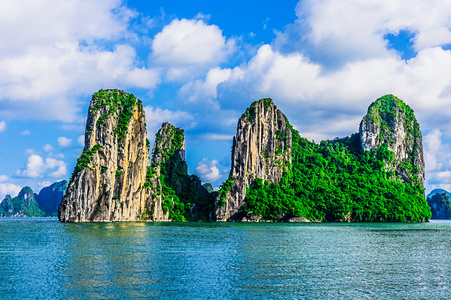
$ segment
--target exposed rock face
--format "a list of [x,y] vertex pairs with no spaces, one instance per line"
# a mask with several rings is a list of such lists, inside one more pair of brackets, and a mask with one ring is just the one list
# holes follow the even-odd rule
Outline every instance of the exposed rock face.
[[208,215],[210,207],[207,202],[210,195],[207,189],[203,187],[198,176],[188,174],[188,167],[185,158],[185,136],[183,130],[168,123],[164,123],[156,135],[155,142],[152,152],[151,172],[154,174],[154,180],[159,180],[162,190],[155,198],[153,209],[154,220],[167,221],[167,220],[184,221],[191,219],[208,219]]
[[237,129],[237,133],[233,140],[232,157],[232,164],[229,179],[223,184],[222,189],[216,201],[215,210],[215,220],[222,221],[241,220],[244,216],[239,215],[239,211],[245,201],[247,188],[252,186],[255,179],[259,178],[267,180],[271,183],[280,181],[285,166],[290,165],[291,161],[292,137],[291,131],[287,126],[288,122],[284,114],[278,110],[270,98],[266,98],[255,102],[251,105],[238,121]]
[[156,135],[154,146],[152,152],[152,160],[151,162],[152,166],[156,166],[166,162],[171,155],[177,155],[180,159],[183,165],[182,168],[187,171],[188,169],[185,159],[185,139],[183,130],[165,122],[159,130]]
[[93,95],[90,105],[86,127],[85,146],[82,154],[78,160],[66,193],[58,210],[58,216],[61,222],[116,221],[135,221],[139,219],[146,206],[147,193],[143,187],[146,182],[146,175],[149,163],[149,147],[147,143],[147,136],[145,115],[141,101],[137,100],[133,95],[117,90],[101,90]]
[[432,217],[432,219],[450,219],[451,217],[451,209],[450,200],[447,194],[448,193],[437,193],[427,198],[427,202],[431,209]]
[[424,165],[422,141],[422,136],[419,125],[411,108],[399,99],[392,95],[388,95],[378,99],[370,105],[367,115],[363,119],[360,125],[359,131],[362,149],[366,151],[372,151],[379,148],[384,144],[388,144],[388,149],[392,151],[395,156],[388,162],[388,168],[394,171],[401,177],[404,182],[413,182],[417,181],[424,187],[425,172]]
[[[144,217],[154,221],[171,221],[170,210],[174,204],[174,195],[167,194],[167,189],[163,190],[164,184],[161,179],[162,173],[167,173],[166,169],[172,157],[176,156],[178,159],[176,164],[182,168],[186,173],[187,165],[185,159],[185,155],[184,134],[182,130],[168,123],[163,123],[155,137],[155,141],[152,152],[151,163],[147,177],[147,187],[146,191],[147,201]],[[181,190],[181,183],[178,181],[179,190]]]
[[63,181],[56,182],[49,186],[42,189],[39,194],[36,198],[37,203],[38,203],[40,208],[44,211],[47,216],[57,216],[58,208],[65,193],[68,185],[68,181],[62,180]]

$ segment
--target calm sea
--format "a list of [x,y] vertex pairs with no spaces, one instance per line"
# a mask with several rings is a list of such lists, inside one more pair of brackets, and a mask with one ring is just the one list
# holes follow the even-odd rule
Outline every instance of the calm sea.
[[125,223],[61,224],[54,218],[0,218],[0,299],[7,299],[257,299],[451,299],[451,221],[434,221],[423,224],[292,224],[268,223],[259,224],[227,223]]

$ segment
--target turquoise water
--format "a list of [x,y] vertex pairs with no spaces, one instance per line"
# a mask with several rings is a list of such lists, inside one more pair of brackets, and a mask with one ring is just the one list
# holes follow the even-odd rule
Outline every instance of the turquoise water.
[[0,218],[0,299],[142,299],[146,298],[165,299],[395,299],[451,299],[451,221],[435,221],[423,224],[270,224],[214,223],[124,223],[62,224],[54,218]]

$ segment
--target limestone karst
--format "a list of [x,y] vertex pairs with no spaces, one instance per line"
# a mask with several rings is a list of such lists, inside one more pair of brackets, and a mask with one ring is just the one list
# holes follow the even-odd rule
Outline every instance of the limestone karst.
[[360,125],[359,132],[345,138],[323,141],[317,144],[302,137],[269,97],[251,104],[238,121],[236,134],[233,141],[229,178],[221,186],[219,192],[214,192],[210,184],[202,184],[198,176],[189,174],[185,156],[185,136],[183,130],[165,122],[155,136],[155,142],[151,152],[147,136],[145,113],[141,101],[132,95],[119,90],[101,90],[92,96],[87,120],[84,150],[79,158],[58,213],[59,219],[64,222],[131,221],[189,221],[200,220],[223,221],[319,221],[359,222],[364,221],[427,221],[431,214],[424,196],[424,164],[421,131],[412,109],[396,97],[388,95],[376,100],[369,108]]

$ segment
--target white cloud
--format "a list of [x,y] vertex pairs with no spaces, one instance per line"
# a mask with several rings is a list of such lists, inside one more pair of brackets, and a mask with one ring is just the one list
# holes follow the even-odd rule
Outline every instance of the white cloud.
[[52,158],[46,158],[44,162],[42,157],[36,154],[29,155],[28,161],[25,168],[16,172],[17,176],[22,177],[26,177],[33,178],[42,177],[45,175],[47,170],[55,170],[48,175],[54,177],[59,177],[67,175],[67,166],[65,162],[61,160],[57,160]]
[[424,152],[426,172],[426,184],[430,190],[437,188],[442,188],[446,189],[450,186],[451,170],[451,149],[448,143],[443,143],[443,135],[440,129],[433,129],[424,136]]
[[200,176],[203,181],[212,182],[214,182],[218,180],[222,176],[218,168],[217,167],[218,161],[216,160],[208,161],[208,159],[204,158],[203,160],[199,162],[197,167],[196,168],[196,173]]
[[4,182],[9,179],[8,178],[6,175],[5,175],[0,175],[0,182]]
[[57,141],[60,146],[65,147],[70,145],[72,141],[72,140],[63,136],[62,137],[58,137]]
[[7,196],[5,195],[9,195],[12,197],[16,197],[20,191],[21,189],[21,187],[17,185],[9,183],[0,183],[0,202]]
[[177,80],[189,76],[196,75],[225,61],[229,55],[233,53],[235,46],[234,40],[227,40],[222,34],[220,28],[215,25],[207,25],[201,20],[175,19],[169,25],[165,26],[161,32],[156,35],[152,43],[153,57],[154,61],[161,65],[170,67],[167,74],[168,79],[173,80]]
[[150,106],[146,106],[144,109],[145,111],[147,123],[147,130],[150,143],[154,141],[155,135],[161,126],[162,122],[168,122],[175,126],[180,126],[186,129],[194,127],[195,125],[194,119],[192,115],[186,112],[182,111],[172,111],[167,109],[163,110],[159,108],[154,108]]
[[230,77],[232,73],[231,69],[222,69],[218,67],[211,69],[207,72],[205,80],[198,79],[187,83],[179,90],[179,95],[185,99],[191,102],[206,100],[208,101],[217,97],[217,86],[221,83],[227,81]]
[[[75,121],[79,112],[77,97],[90,95],[95,91],[106,86],[112,86],[120,88],[154,88],[159,82],[158,70],[141,67],[134,47],[118,43],[118,39],[130,37],[131,33],[127,31],[128,22],[135,13],[122,6],[122,1],[116,0],[88,1],[79,0],[65,1],[44,0],[40,1],[23,1],[9,5],[3,5],[0,14],[0,40],[9,42],[0,44],[1,57],[0,62],[0,102],[8,102],[8,109],[0,109],[0,115],[41,119],[54,119],[69,122]],[[99,41],[114,42],[115,46],[110,50],[97,43]]]
[[[451,2],[439,0],[430,1],[414,0],[393,0],[371,1],[347,0],[342,1],[328,0],[308,0],[299,2],[296,8],[297,21],[285,32],[279,34],[279,41],[302,45],[304,49],[319,60],[325,59],[331,64],[333,59],[338,63],[371,58],[381,58],[389,55],[386,50],[387,42],[383,36],[387,34],[398,34],[400,30],[407,30],[416,34],[413,40],[414,47],[417,51],[428,48],[447,44],[451,42],[451,17],[449,13],[451,9]],[[292,37],[286,37],[294,31],[296,35]]]
[[44,182],[39,182],[38,185],[40,191],[42,188],[50,186],[52,183],[53,182],[47,181],[42,181]]
[[29,130],[25,130],[20,133],[20,134],[24,136],[31,135],[31,132]]
[[6,125],[5,121],[0,121],[0,132],[2,132],[6,130]]
[[217,134],[203,134],[202,137],[207,140],[214,140],[212,141],[223,140],[232,141],[233,139],[233,135]]
[[127,31],[127,22],[133,14],[130,10],[120,6],[121,1],[117,0],[85,1],[74,0],[70,1],[46,0],[41,1],[25,0],[26,1],[3,3],[0,13],[0,39],[9,42],[0,44],[3,53],[24,53],[29,45],[41,46],[66,41],[76,42],[81,40],[88,41],[95,39],[113,39],[121,36]]
[[57,160],[52,158],[47,158],[46,161],[46,169],[56,169],[55,171],[49,174],[52,177],[61,177],[66,175],[67,173],[67,166],[65,162],[61,160]]
[[49,152],[53,150],[54,149],[51,145],[47,144],[45,146],[44,145],[42,149],[46,152]]
[[85,142],[85,137],[86,136],[82,135],[78,137],[77,142],[82,146],[84,146]]

